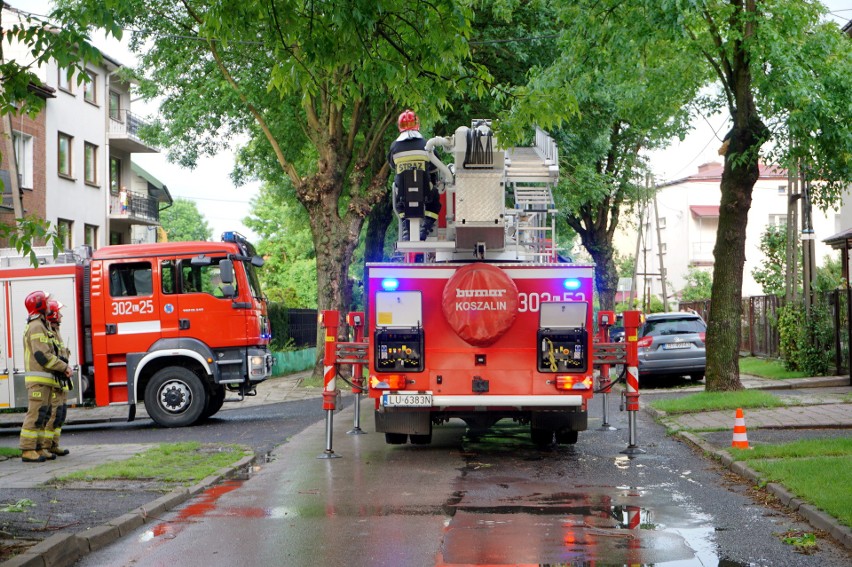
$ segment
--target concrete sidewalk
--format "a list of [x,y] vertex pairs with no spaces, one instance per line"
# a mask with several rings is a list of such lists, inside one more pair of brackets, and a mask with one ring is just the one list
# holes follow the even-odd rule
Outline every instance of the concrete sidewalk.
[[[789,405],[773,408],[753,408],[744,411],[747,430],[760,443],[770,444],[804,438],[848,437],[847,429],[852,429],[852,387],[848,376],[805,378],[779,381],[744,375],[741,380],[746,389],[779,390],[778,395]],[[766,481],[758,473],[741,461],[734,461],[727,449],[731,446],[735,412],[730,410],[670,415],[650,407],[645,402],[644,409],[681,437],[717,459],[731,471],[758,485]],[[848,549],[852,550],[852,530],[833,517],[797,497],[781,484],[769,483],[765,487],[785,506],[801,515],[815,528],[826,532]],[[781,391],[797,390],[785,395]]]

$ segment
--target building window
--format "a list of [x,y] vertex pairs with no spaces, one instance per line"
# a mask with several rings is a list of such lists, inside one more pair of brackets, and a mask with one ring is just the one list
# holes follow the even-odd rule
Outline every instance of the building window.
[[13,132],[13,143],[15,152],[17,171],[20,181],[19,186],[22,188],[33,188],[33,137],[29,135],[19,132]]
[[65,250],[71,250],[73,247],[73,221],[64,219],[57,219],[57,233]]
[[85,244],[93,249],[97,249],[97,243],[98,227],[94,225],[84,224],[84,236]]
[[58,136],[58,172],[61,176],[70,177],[72,176],[72,149],[73,137],[60,132]]
[[787,215],[775,214],[769,216],[769,220],[768,224],[771,226],[780,227],[787,225]]
[[84,100],[93,104],[97,104],[97,80],[98,76],[94,72],[87,71],[88,81],[83,84]]
[[118,196],[121,185],[121,162],[120,158],[110,157],[110,193]]
[[787,186],[785,185],[779,185],[777,190],[777,194],[780,195],[786,195],[787,191]]
[[96,185],[98,181],[97,174],[97,155],[98,147],[90,143],[86,142],[84,145],[85,161],[85,181],[87,184]]
[[122,121],[121,117],[121,113],[120,102],[121,98],[120,93],[111,90],[109,93],[109,115],[111,119],[118,121]]
[[[66,68],[58,68],[58,85],[59,89],[69,93],[73,94],[73,80],[72,82],[73,72]],[[72,75],[69,78],[69,72]]]

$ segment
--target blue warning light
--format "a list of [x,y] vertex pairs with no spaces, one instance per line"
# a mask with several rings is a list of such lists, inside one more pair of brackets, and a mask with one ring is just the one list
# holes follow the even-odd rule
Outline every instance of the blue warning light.
[[383,290],[388,291],[394,291],[398,289],[399,283],[398,279],[392,278],[386,278],[381,281],[381,286]]
[[581,287],[581,283],[579,279],[573,278],[568,279],[564,280],[564,285],[565,289],[570,290],[576,290]]

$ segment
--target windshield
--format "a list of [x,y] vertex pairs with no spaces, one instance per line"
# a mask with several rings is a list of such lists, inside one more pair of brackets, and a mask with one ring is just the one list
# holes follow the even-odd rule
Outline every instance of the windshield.
[[255,267],[248,261],[243,261],[242,263],[245,269],[251,290],[252,296],[258,299],[262,298],[261,286],[259,280]]

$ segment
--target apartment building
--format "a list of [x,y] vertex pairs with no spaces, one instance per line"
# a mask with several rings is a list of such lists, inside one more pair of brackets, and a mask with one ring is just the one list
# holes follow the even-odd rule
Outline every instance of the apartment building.
[[[651,201],[641,222],[634,218],[629,229],[624,223],[613,244],[622,256],[635,257],[638,244],[637,271],[637,291],[649,290],[652,295],[662,298],[662,282],[660,266],[660,251],[666,276],[666,294],[670,301],[677,301],[680,291],[686,286],[686,277],[690,269],[706,270],[712,273],[714,262],[713,252],[718,228],[721,193],[720,186],[723,167],[721,163],[713,162],[699,166],[698,171],[689,176],[659,185],[655,201]],[[767,261],[760,249],[761,236],[769,225],[786,226],[788,210],[787,171],[762,165],[759,179],[754,186],[746,233],[746,260],[744,268],[742,296],[763,295],[763,289],[754,279],[752,272]],[[831,248],[822,240],[838,232],[839,216],[836,210],[823,212],[814,206],[812,216],[816,245],[816,265],[822,265],[825,256],[831,254]]]
[[[95,249],[107,244],[123,244],[141,241],[142,235],[152,238],[159,223],[159,208],[172,202],[166,186],[158,181],[151,183],[133,169],[132,154],[159,151],[142,141],[138,134],[145,122],[131,111],[131,83],[119,76],[120,63],[105,55],[102,64],[86,66],[87,80],[83,81],[51,61],[38,68],[36,73],[43,84],[35,88],[43,90],[47,101],[45,108],[34,121],[15,115],[12,122],[12,136],[18,143],[16,153],[24,195],[24,212],[44,218],[57,227],[67,250],[86,244]],[[4,183],[4,196],[0,217],[5,222],[14,218],[9,185]],[[7,59],[16,58],[24,63],[33,57],[20,46],[12,44],[5,51]],[[4,26],[22,17],[14,8],[6,7],[3,13]],[[8,128],[8,120],[0,128],[4,133]],[[9,172],[4,154],[4,171]]]

